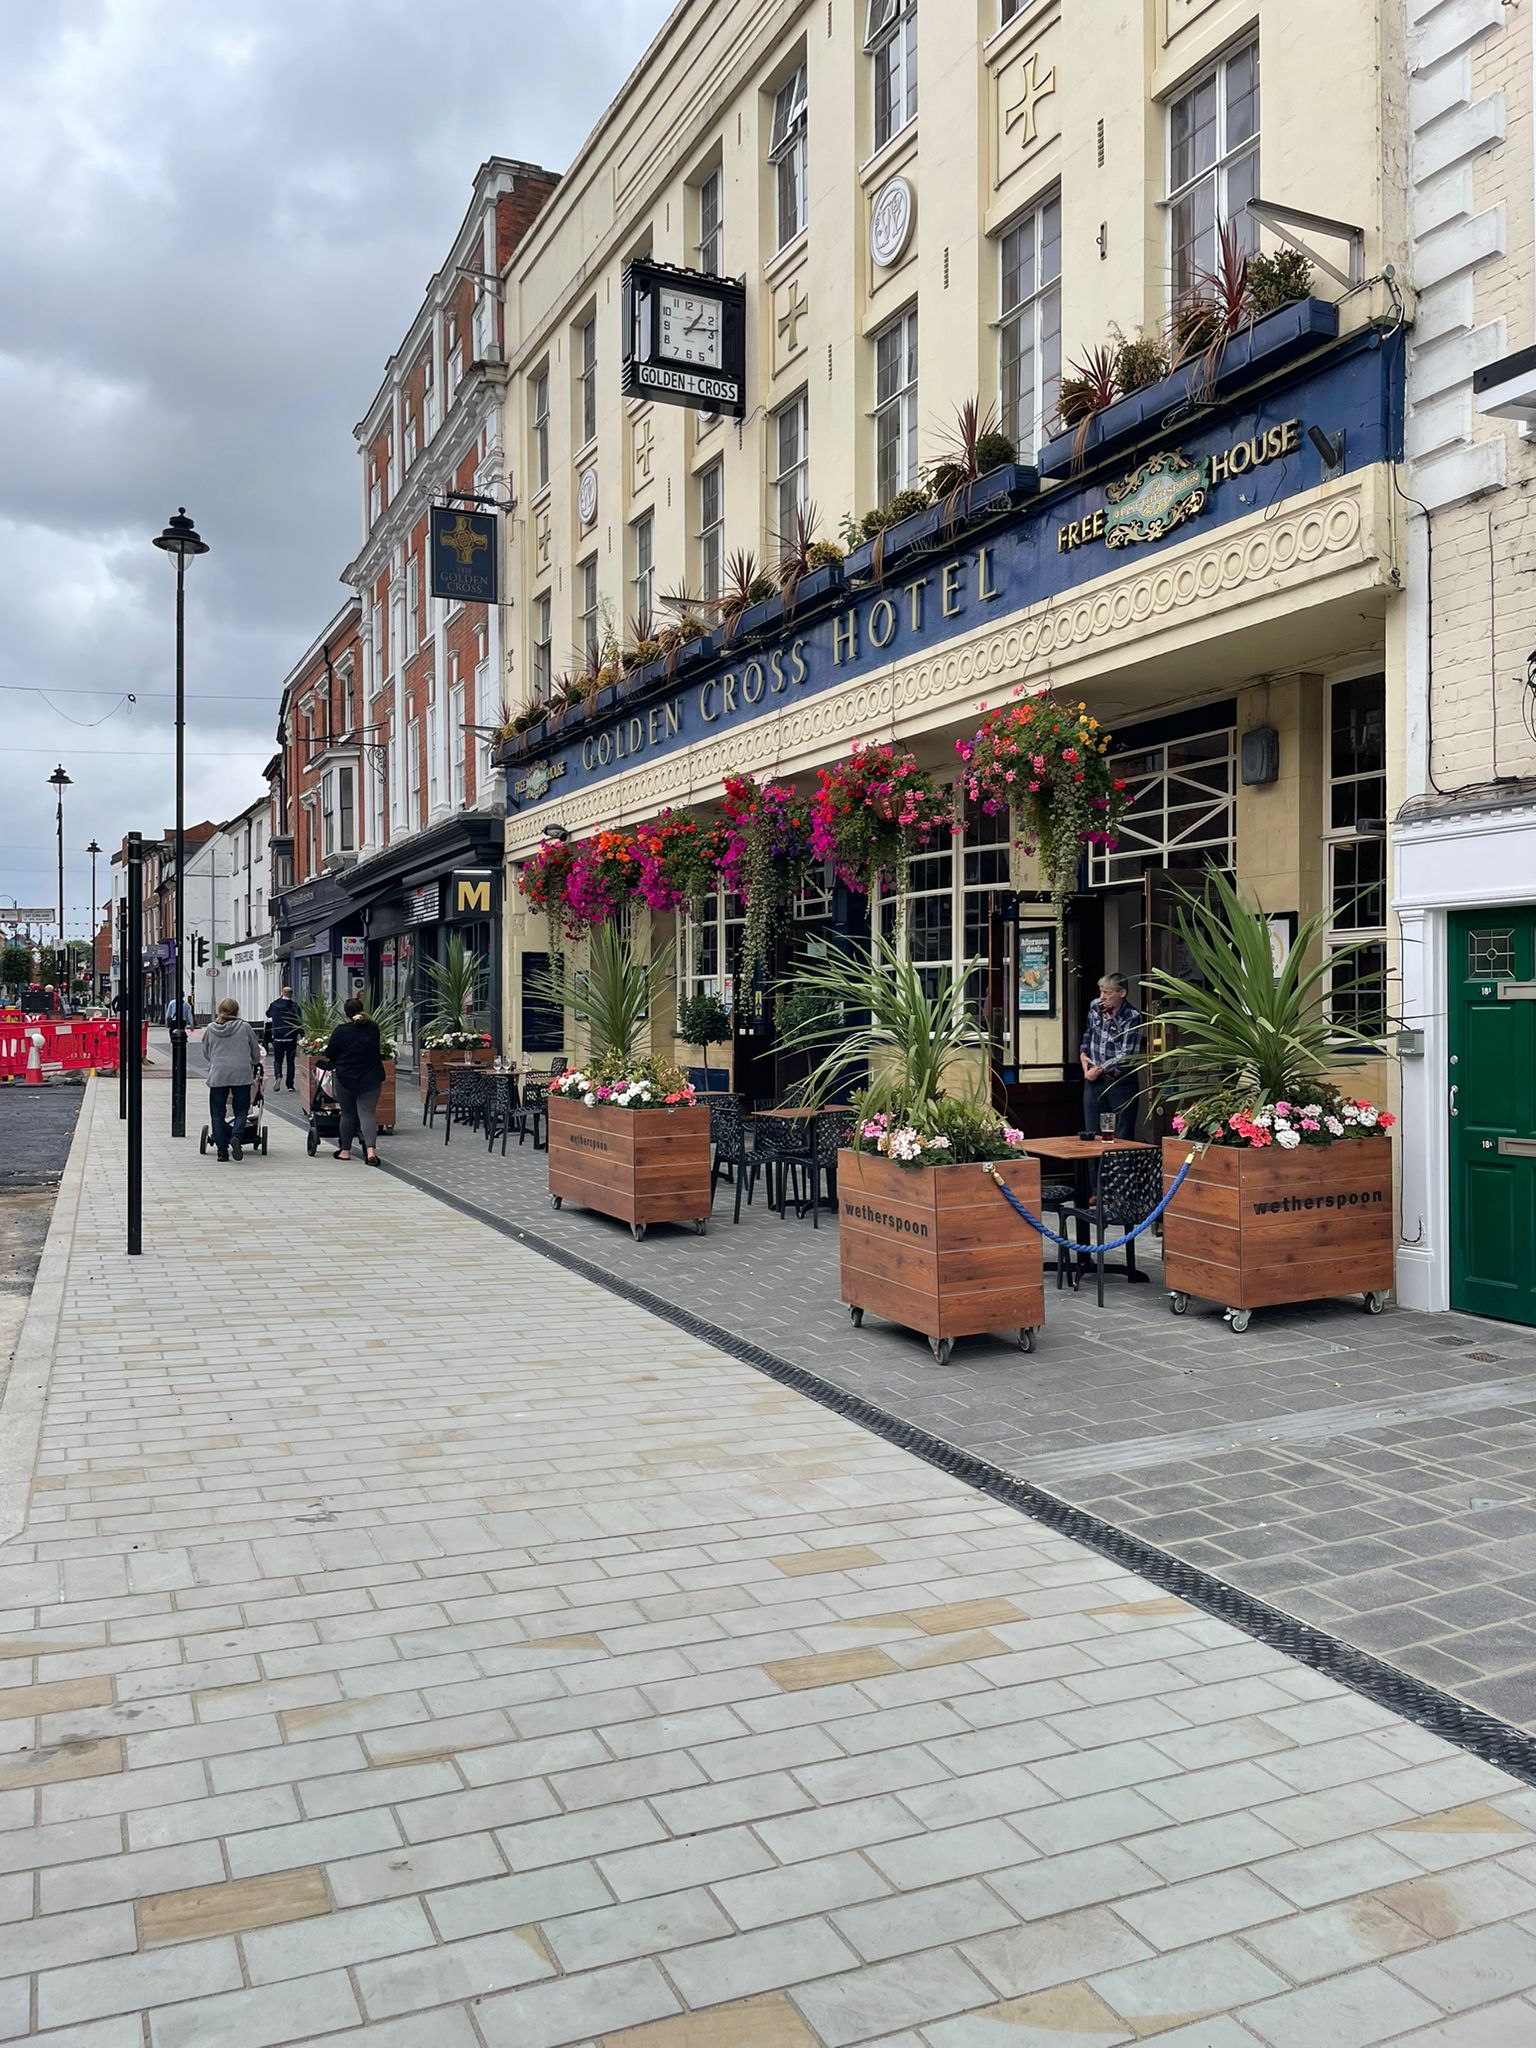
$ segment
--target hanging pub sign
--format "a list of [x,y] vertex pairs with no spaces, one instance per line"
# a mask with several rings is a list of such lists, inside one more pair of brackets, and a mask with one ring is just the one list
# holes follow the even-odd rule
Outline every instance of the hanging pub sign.
[[494,513],[433,506],[430,515],[431,595],[454,602],[494,604],[498,601],[497,521]]
[[658,401],[741,418],[745,411],[745,287],[738,282],[645,259],[635,259],[626,266],[623,279],[623,343],[622,388],[625,397]]

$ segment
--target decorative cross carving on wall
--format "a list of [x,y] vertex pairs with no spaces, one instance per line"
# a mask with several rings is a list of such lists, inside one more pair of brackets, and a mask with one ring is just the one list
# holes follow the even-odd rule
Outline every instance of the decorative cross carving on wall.
[[537,545],[540,570],[547,570],[550,566],[552,539],[552,525],[550,516],[547,512],[540,516],[537,527]]
[[1005,128],[1010,134],[1017,125],[1021,130],[1019,140],[1021,148],[1028,148],[1038,137],[1038,107],[1041,100],[1055,92],[1056,80],[1054,67],[1046,73],[1043,79],[1038,77],[1039,54],[1032,52],[1024,61],[1020,68],[1023,95],[1006,113]]
[[654,442],[652,422],[648,414],[637,422],[634,430],[633,457],[636,482],[647,481],[651,479]]
[[791,281],[785,296],[784,309],[778,316],[776,330],[783,345],[783,355],[787,357],[796,353],[800,345],[798,341],[798,325],[808,312],[808,300],[801,290],[799,278]]

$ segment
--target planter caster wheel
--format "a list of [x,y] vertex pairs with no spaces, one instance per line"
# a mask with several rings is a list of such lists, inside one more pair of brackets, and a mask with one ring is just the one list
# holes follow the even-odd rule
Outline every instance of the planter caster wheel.
[[855,1328],[861,1328],[864,1320],[864,1310],[859,1307],[850,1306],[849,1313],[851,1322]]
[[1379,1315],[1383,1313],[1387,1302],[1387,1295],[1385,1291],[1369,1291],[1363,1298],[1364,1311],[1369,1315]]
[[550,1209],[556,1212],[560,1211],[563,1205],[563,1197],[556,1195],[550,1195],[548,1199]]
[[1184,1316],[1187,1312],[1189,1301],[1189,1297],[1187,1293],[1180,1291],[1174,1291],[1169,1294],[1168,1303],[1170,1313],[1177,1316]]
[[1248,1329],[1251,1319],[1251,1311],[1246,1309],[1235,1309],[1229,1312],[1229,1319],[1232,1330],[1240,1335]]
[[1019,1328],[1018,1335],[1018,1348],[1023,1353],[1033,1353],[1036,1347],[1036,1331],[1032,1328]]
[[946,1338],[929,1339],[931,1349],[937,1363],[942,1366],[948,1363],[952,1353],[954,1338]]
[[708,1223],[708,1218],[695,1219],[694,1226],[696,1235],[702,1236],[707,1233]]
[[630,1226],[632,1237],[636,1243],[643,1241],[648,1227],[645,1223],[635,1223]]

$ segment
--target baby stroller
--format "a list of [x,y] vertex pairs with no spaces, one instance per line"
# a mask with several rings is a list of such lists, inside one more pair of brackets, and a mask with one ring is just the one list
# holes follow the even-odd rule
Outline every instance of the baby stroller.
[[306,1151],[311,1158],[317,1154],[321,1141],[337,1142],[340,1136],[340,1109],[330,1085],[331,1070],[315,1064],[312,1068],[312,1092],[306,1111],[307,1124]]
[[[235,1135],[243,1150],[265,1156],[268,1150],[268,1136],[265,1120],[264,1091],[264,1065],[258,1065],[253,1080],[251,1099],[247,1112],[244,1127]],[[200,1132],[199,1148],[200,1154],[206,1154],[213,1137],[211,1126],[205,1123]]]

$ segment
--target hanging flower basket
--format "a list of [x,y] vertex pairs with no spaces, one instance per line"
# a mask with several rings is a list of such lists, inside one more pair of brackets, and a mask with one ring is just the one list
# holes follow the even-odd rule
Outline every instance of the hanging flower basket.
[[819,787],[812,804],[811,852],[818,859],[832,859],[839,877],[849,886],[868,895],[883,872],[900,887],[911,848],[923,848],[956,830],[950,795],[939,788],[929,772],[919,767],[913,755],[888,743],[856,744],[847,760],[819,773]]
[[1084,846],[1100,845],[1111,851],[1118,845],[1116,830],[1126,805],[1124,781],[1114,775],[1107,760],[1109,737],[1082,704],[1073,707],[1047,696],[1016,700],[991,712],[973,738],[957,742],[967,794],[988,816],[1009,812],[1029,851],[1038,851],[1058,920],[1072,894]]
[[766,973],[772,930],[806,880],[813,864],[810,809],[787,783],[759,783],[751,776],[725,778],[724,819],[715,839],[721,877],[744,905],[744,921],[739,973],[743,987],[751,990],[760,973]]

